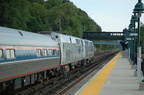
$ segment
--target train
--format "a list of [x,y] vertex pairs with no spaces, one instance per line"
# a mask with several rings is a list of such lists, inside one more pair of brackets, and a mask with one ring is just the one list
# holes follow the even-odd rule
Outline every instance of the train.
[[93,60],[94,52],[94,47],[93,42],[89,40],[83,39],[69,35],[62,34],[54,32],[42,31],[38,33],[32,33],[32,32],[15,29],[0,26],[0,95],[7,94],[13,94],[15,90],[20,89],[29,85],[32,85],[36,83],[41,83],[45,80],[49,80],[50,78],[64,74],[72,70],[88,63],[92,61]]

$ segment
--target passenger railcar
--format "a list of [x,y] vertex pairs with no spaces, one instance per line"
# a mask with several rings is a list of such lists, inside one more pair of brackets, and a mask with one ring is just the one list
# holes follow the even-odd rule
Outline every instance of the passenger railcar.
[[49,36],[42,35],[28,32],[23,31],[19,30],[2,27],[0,27],[0,91],[3,92],[5,92],[2,90],[8,89],[13,90],[10,88],[17,89],[27,85],[32,84],[41,80],[41,79],[45,79],[49,77],[50,70],[54,69],[58,69],[60,64],[60,52],[58,44]]

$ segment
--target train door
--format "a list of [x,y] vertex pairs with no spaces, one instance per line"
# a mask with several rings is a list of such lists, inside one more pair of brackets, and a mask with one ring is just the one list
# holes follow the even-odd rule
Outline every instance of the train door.
[[60,43],[58,43],[59,51],[60,57],[59,64],[61,64],[62,57],[61,54],[62,56],[61,52],[62,54],[61,50]]

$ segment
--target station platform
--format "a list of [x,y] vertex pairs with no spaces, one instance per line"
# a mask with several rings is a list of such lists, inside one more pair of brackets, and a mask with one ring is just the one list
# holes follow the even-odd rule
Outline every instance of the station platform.
[[73,95],[144,95],[144,91],[140,91],[139,88],[139,82],[137,78],[138,77],[134,77],[134,73],[135,69],[131,69],[131,66],[127,58],[124,58],[123,59],[122,54],[121,52],[117,54],[107,65],[103,67],[103,69],[96,74]]

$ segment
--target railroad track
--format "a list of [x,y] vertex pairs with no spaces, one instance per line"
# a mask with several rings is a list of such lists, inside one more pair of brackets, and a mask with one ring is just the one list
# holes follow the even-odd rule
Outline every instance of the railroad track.
[[[107,55],[106,60],[100,60],[98,65],[94,64],[93,66],[92,64],[90,68],[89,66],[88,72],[87,72],[77,79],[72,83],[70,84],[66,87],[57,93],[56,95],[63,95],[65,93],[75,85],[78,83],[90,74],[97,69],[100,69],[102,68],[102,64],[103,65],[111,60],[114,56],[113,54],[112,56],[108,56]],[[98,72],[99,70],[96,71]]]
[[16,95],[52,95],[50,94],[55,95],[53,94],[58,95],[63,95],[65,93],[75,85],[78,83],[92,72],[97,69],[100,69],[102,65],[106,63],[113,58],[116,53],[116,52],[112,53],[99,54],[99,57],[98,55],[94,58],[94,62],[88,64],[80,68],[78,68],[70,72],[66,75],[63,76],[63,75],[56,78],[54,78],[41,84],[39,84],[30,88],[27,89],[19,93],[15,94]]

